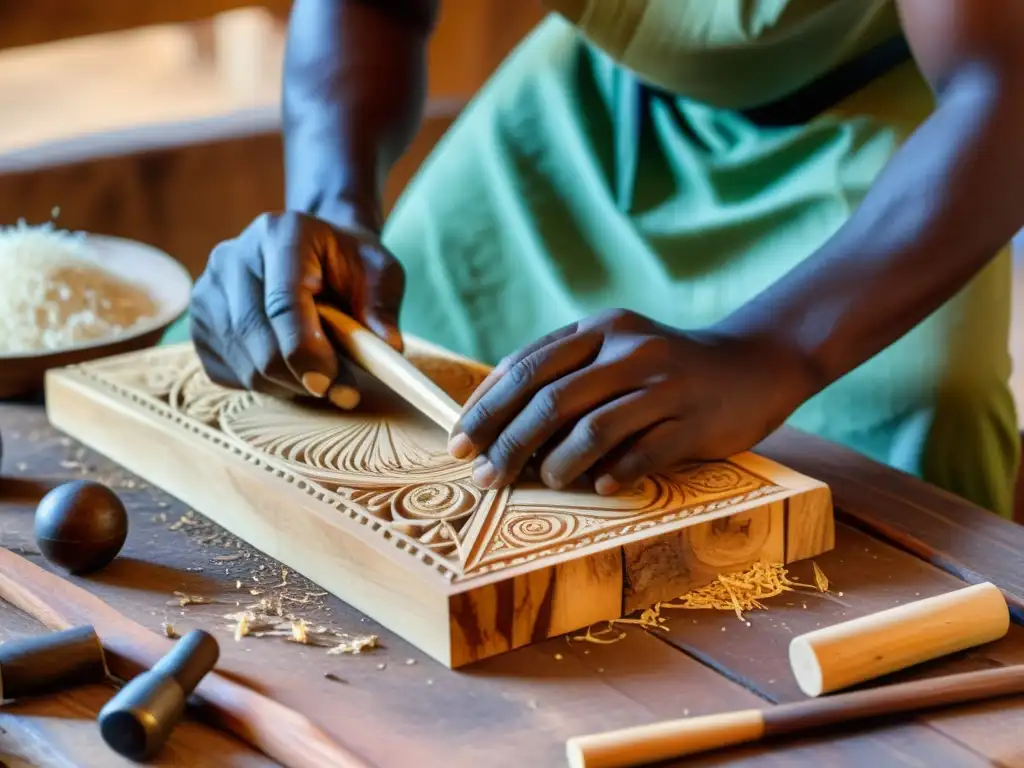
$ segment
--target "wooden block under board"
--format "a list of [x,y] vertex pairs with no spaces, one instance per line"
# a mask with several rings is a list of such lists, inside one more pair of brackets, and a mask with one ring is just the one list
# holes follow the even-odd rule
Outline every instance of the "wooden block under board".
[[[670,599],[759,560],[788,563],[832,549],[834,537],[832,500],[827,486],[754,454],[686,467],[648,479],[636,490],[605,498],[586,490],[555,491],[525,480],[500,491],[480,491],[471,482],[471,466],[448,456],[445,433],[374,382],[363,379],[364,398],[357,412],[346,413],[318,403],[302,404],[221,388],[207,379],[191,345],[186,344],[118,356],[48,373],[46,389],[47,411],[52,424],[174,495],[248,543],[315,582],[449,666],[459,666]],[[484,367],[413,338],[406,341],[409,358],[461,403],[487,373]]]

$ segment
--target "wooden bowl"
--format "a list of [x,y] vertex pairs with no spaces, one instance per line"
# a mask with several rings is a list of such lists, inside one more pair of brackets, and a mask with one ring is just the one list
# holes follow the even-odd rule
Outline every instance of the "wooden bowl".
[[183,266],[167,254],[146,244],[110,236],[88,234],[85,241],[94,249],[96,261],[110,272],[147,289],[157,306],[157,313],[128,331],[106,339],[99,339],[56,350],[47,350],[35,353],[0,354],[0,399],[19,398],[34,394],[42,389],[46,370],[76,364],[98,358],[136,350],[157,344],[166,329],[188,309],[192,286],[191,276]]

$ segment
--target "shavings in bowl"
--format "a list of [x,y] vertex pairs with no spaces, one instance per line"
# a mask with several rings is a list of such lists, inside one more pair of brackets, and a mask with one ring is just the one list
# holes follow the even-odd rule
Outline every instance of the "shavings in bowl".
[[104,268],[93,252],[83,234],[56,229],[51,222],[38,226],[30,226],[20,219],[15,226],[0,227],[0,332],[0,354],[27,354],[64,349],[78,344],[114,338],[157,314],[159,306],[145,288],[125,280]]

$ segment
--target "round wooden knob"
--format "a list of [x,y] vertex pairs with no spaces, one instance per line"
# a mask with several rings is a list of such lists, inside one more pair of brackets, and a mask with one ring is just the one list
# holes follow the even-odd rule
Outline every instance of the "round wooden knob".
[[47,493],[38,505],[35,516],[35,537],[41,553],[51,562],[75,574],[94,572],[108,565],[119,553],[127,537],[128,519],[124,505],[114,492],[100,483],[81,480],[63,484]]

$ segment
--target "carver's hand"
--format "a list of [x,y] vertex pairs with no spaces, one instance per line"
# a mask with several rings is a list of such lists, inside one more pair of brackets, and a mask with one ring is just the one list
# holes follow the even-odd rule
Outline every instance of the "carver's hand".
[[396,349],[403,349],[396,321],[404,290],[404,274],[399,263],[370,231],[338,228],[322,220],[290,211],[279,215],[263,214],[236,238],[221,243],[213,250],[207,268],[196,283],[191,300],[191,333],[202,364],[212,380],[224,386],[288,397],[300,394],[329,397],[338,407],[353,408],[360,400],[348,364],[337,352],[324,333],[314,303],[330,304],[354,317]]
[[685,461],[723,458],[751,448],[774,429],[810,394],[808,376],[795,356],[773,343],[706,332],[686,334],[631,312],[619,310],[603,313],[558,330],[503,360],[470,398],[452,432],[449,451],[463,460],[476,455],[473,480],[483,488],[496,488],[512,482],[536,454],[543,483],[558,490],[588,474],[598,493],[611,494],[653,473],[669,469]]

